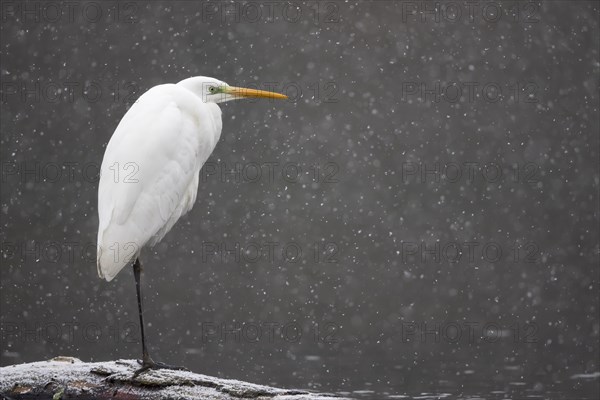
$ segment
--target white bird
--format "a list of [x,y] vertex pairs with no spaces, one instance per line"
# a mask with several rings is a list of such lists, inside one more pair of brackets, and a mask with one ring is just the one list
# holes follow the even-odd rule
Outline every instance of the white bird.
[[200,169],[214,149],[220,137],[222,126],[221,111],[217,103],[248,97],[286,99],[285,95],[260,90],[232,87],[214,78],[198,76],[186,79],[176,84],[166,84],[155,86],[143,94],[124,115],[107,145],[101,167],[98,197],[99,226],[97,244],[97,267],[99,276],[110,282],[127,264],[133,263],[140,321],[143,356],[139,373],[152,368],[178,368],[155,362],[149,356],[145,341],[140,280],[141,266],[139,256],[143,247],[157,244],[180,218],[192,208],[197,196]]

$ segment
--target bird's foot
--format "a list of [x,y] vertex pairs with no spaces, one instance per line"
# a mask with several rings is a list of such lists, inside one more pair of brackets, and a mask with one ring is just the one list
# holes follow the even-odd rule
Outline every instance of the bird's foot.
[[133,377],[136,377],[142,373],[151,370],[160,369],[179,370],[188,371],[188,369],[184,367],[178,366],[174,366],[170,365],[160,362],[156,362],[152,360],[149,356],[147,359],[142,360],[138,360],[138,362],[142,367],[135,371]]

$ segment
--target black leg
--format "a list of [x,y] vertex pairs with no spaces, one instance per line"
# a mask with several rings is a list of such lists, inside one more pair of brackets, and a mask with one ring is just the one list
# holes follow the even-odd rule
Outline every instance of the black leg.
[[145,339],[142,302],[141,285],[141,271],[142,267],[138,257],[136,259],[133,265],[134,276],[136,284],[136,288],[138,305],[138,309],[140,324],[143,356],[141,361],[137,361],[141,364],[141,368],[137,370],[134,374],[134,377],[145,371],[152,369],[163,369],[186,370],[182,367],[172,366],[166,364],[153,361],[148,352]]
[[145,339],[144,327],[143,314],[142,299],[141,288],[141,263],[137,257],[133,265],[133,269],[136,286],[137,297],[139,318],[140,322],[141,335],[143,356],[143,361],[144,365],[147,361],[151,361],[147,349]]

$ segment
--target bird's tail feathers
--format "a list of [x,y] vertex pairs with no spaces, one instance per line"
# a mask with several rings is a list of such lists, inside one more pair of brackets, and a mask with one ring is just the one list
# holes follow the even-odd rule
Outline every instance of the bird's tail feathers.
[[109,228],[103,234],[99,236],[97,248],[97,268],[99,277],[107,281],[111,281],[125,266],[133,262],[139,256],[141,248],[137,240],[118,240],[121,235],[116,234]]

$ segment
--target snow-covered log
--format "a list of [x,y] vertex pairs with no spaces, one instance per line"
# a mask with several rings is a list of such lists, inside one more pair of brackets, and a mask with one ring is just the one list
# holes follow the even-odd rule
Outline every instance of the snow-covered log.
[[302,390],[281,389],[233,380],[216,378],[187,371],[173,370],[149,370],[134,377],[134,372],[140,367],[136,360],[122,360],[92,363],[87,363],[75,358],[67,357],[58,357],[51,360],[10,366],[0,368],[0,396],[12,399],[24,398],[31,399],[40,398],[63,399],[79,398],[90,399],[181,399],[226,400],[245,398],[277,400],[334,400],[334,395],[310,393]]

